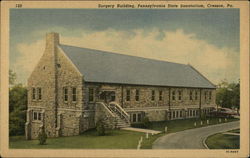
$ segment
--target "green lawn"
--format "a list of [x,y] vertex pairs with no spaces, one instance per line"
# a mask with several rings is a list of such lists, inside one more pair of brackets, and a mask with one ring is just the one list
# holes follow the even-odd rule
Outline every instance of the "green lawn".
[[[212,135],[207,138],[206,143],[209,149],[239,149],[240,147],[240,136],[235,135],[231,135],[219,133],[218,134]],[[238,130],[234,130],[235,132],[239,131],[239,128]],[[229,131],[227,132],[231,132],[233,131]]]
[[129,131],[119,130],[115,130],[111,132],[109,132],[109,134],[105,136],[97,136],[97,132],[94,130],[90,130],[92,131],[88,131],[81,135],[77,136],[66,137],[52,138],[48,138],[47,140],[47,144],[45,145],[38,145],[38,140],[25,140],[24,136],[20,136],[10,137],[10,148],[22,149],[33,148],[37,148],[44,149],[48,148],[53,149],[66,149],[64,148],[71,149],[124,149],[136,149],[140,137],[144,135],[143,133]]
[[[174,120],[165,121],[157,122],[152,122],[152,124],[150,128],[148,129],[151,129],[160,131],[164,131],[165,126],[169,127],[168,128],[168,133],[169,133],[186,130],[187,129],[197,128],[206,126],[215,124],[219,124],[219,118],[208,118],[205,120],[202,120],[203,122],[202,126],[201,123],[201,119],[197,118],[190,118],[192,119]],[[232,118],[227,118],[227,121],[224,120],[226,119],[221,119],[221,123],[229,122],[238,120],[240,119]],[[206,120],[208,119],[209,119],[209,124],[207,124]],[[194,122],[196,122],[196,127],[194,126]]]
[[[158,137],[162,136],[167,133],[163,133],[155,135],[150,135],[147,140],[144,133],[120,130],[115,130],[109,133],[105,136],[97,136],[97,132],[95,130],[91,130],[84,133],[82,135],[69,137],[49,138],[47,140],[47,145],[38,145],[38,140],[28,140],[30,141],[25,140],[24,136],[20,136],[10,137],[10,148],[24,148],[22,149],[31,148],[39,148],[43,149],[47,148],[56,149],[61,149],[65,148],[70,149],[70,148],[79,149],[136,149],[139,140],[142,135],[143,137],[143,142],[141,148],[144,149],[152,149],[152,144]],[[196,128],[201,127],[200,123],[200,119],[187,119],[183,120],[176,120],[157,122],[153,122],[150,129],[164,131],[165,126],[169,127],[168,128],[168,133],[176,132],[181,131],[188,129]],[[210,125],[219,123],[218,118],[210,119]],[[239,120],[237,119],[228,119],[227,122],[232,121]],[[203,120],[203,126],[208,126]],[[197,122],[197,126],[194,128],[194,122]],[[222,118],[222,123],[226,122]]]

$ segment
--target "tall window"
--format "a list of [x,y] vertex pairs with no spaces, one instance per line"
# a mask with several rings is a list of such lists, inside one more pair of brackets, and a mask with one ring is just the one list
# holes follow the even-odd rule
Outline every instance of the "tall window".
[[41,88],[37,88],[38,94],[38,100],[41,100],[42,98],[42,89]]
[[134,112],[133,117],[133,122],[136,122],[136,114]]
[[37,112],[33,112],[33,120],[37,120],[38,119],[37,116]]
[[72,90],[72,101],[76,102],[77,100],[77,91],[76,87],[73,87]]
[[142,121],[142,117],[141,113],[138,113],[137,118],[137,122],[141,122]]
[[151,100],[154,101],[155,99],[155,90],[152,90],[151,93]]
[[64,101],[67,102],[68,100],[68,88],[65,87],[64,90]]
[[93,88],[89,88],[89,100],[90,102],[94,101],[94,89]]
[[128,88],[126,91],[126,101],[130,101],[130,90]]
[[159,100],[162,101],[163,99],[163,93],[160,89],[159,94]]
[[211,100],[212,92],[210,90],[209,95],[209,100]]
[[138,101],[139,101],[139,91],[140,90],[136,89],[135,100]]
[[35,100],[36,98],[36,89],[34,88],[32,88],[32,99]]
[[190,100],[194,99],[192,97],[192,95],[193,95],[191,90],[189,94],[190,96]]
[[175,100],[175,91],[172,91],[172,100]]
[[195,91],[195,100],[198,100],[198,93],[199,92]]
[[181,100],[182,100],[182,91],[178,91],[178,99]]
[[41,120],[42,116],[42,113],[39,112],[38,115],[38,120]]
[[182,111],[180,111],[180,117],[182,117]]
[[173,111],[173,118],[175,118],[175,111]]
[[205,90],[205,101],[207,98],[207,92]]

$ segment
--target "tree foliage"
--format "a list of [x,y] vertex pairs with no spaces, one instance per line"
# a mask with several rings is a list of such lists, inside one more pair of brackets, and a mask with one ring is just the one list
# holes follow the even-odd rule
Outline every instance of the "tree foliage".
[[16,77],[15,73],[13,71],[9,71],[10,74],[9,77],[11,87],[9,89],[9,134],[12,135],[23,135],[25,132],[26,110],[27,108],[27,88],[21,84],[17,84],[15,83]]
[[218,88],[216,92],[216,104],[226,108],[240,108],[240,81],[237,83],[228,83],[228,82],[224,80],[218,86]]

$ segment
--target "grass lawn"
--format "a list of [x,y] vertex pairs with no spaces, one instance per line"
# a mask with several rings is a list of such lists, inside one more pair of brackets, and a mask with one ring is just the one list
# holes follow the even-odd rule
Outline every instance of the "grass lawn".
[[[136,149],[138,144],[139,139],[143,136],[143,142],[141,148],[144,149],[152,149],[152,143],[158,138],[167,133],[163,133],[155,135],[150,135],[147,140],[144,133],[135,132],[122,130],[115,130],[109,133],[105,136],[97,136],[97,132],[94,130],[89,131],[85,132],[81,135],[77,136],[66,137],[52,138],[47,138],[47,145],[38,145],[38,140],[25,140],[24,136],[16,136],[10,137],[10,148],[25,149],[32,148],[36,148],[47,149],[45,148],[54,149],[66,149],[64,148],[71,149]],[[199,127],[207,126],[206,122],[203,121],[203,125],[200,125],[200,119],[195,119],[175,120],[166,121],[158,122],[153,122],[150,129],[164,131],[165,126],[169,127],[168,128],[168,133],[176,132]],[[220,123],[218,118],[212,118],[209,125],[216,124]],[[227,122],[238,120],[239,119],[227,119]],[[196,122],[198,126],[194,127],[194,122]],[[225,121],[223,118],[221,123],[224,123]]]
[[31,148],[36,149],[36,148],[43,149],[49,148],[50,149],[66,149],[64,148],[71,149],[136,149],[140,137],[144,135],[143,133],[129,131],[119,130],[115,130],[111,132],[108,133],[108,135],[102,136],[97,136],[97,132],[94,130],[90,130],[78,136],[65,137],[53,138],[48,138],[47,141],[46,145],[38,145],[38,140],[25,140],[25,136],[18,136],[10,137],[10,148],[23,149]]
[[[167,134],[168,133],[171,133],[181,131],[189,129],[197,128],[206,126],[210,125],[219,124],[219,118],[210,118],[209,120],[209,124],[205,123],[207,122],[203,120],[203,125],[199,124],[201,123],[201,119],[197,118],[190,118],[192,119],[178,120],[174,120],[158,122],[153,122],[150,128],[151,129],[161,131],[165,132],[164,131],[166,125],[168,128]],[[158,138],[162,136],[167,133],[161,133],[153,136],[149,139],[143,139],[145,140],[143,143],[141,148],[146,149],[151,149],[152,147],[153,142]],[[227,118],[227,122],[229,122],[238,120],[240,119],[231,118]],[[221,119],[221,123],[225,123],[225,119]],[[196,122],[196,127],[194,126],[194,122]]]
[[[214,135],[209,136],[206,140],[206,143],[209,149],[239,149],[240,147],[240,136],[238,135],[231,135],[219,133]],[[239,129],[237,130],[232,130],[236,132],[240,130]],[[231,132],[233,131],[229,131],[227,132]]]

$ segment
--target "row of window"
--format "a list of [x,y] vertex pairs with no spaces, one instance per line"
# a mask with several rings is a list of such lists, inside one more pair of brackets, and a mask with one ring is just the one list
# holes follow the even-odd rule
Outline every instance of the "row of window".
[[[131,94],[130,89],[127,89],[126,92],[126,101],[130,101],[131,99]],[[140,97],[140,91],[137,89],[136,88],[135,99],[137,101],[139,101]],[[155,99],[155,90],[151,90],[151,100],[154,101]],[[163,99],[163,91],[160,90],[159,93],[159,101],[162,101]],[[172,91],[172,100],[176,100],[176,91]],[[178,91],[178,100],[182,100],[182,91]],[[193,91],[190,91],[189,95],[189,99],[192,100],[193,100]],[[196,90],[194,94],[194,99],[197,100],[198,100],[198,93]],[[208,97],[210,101],[212,97],[212,92],[211,91],[208,93]],[[205,98],[206,101],[207,99],[207,90],[204,94]]]
[[42,89],[39,87],[35,88],[34,86],[32,89],[32,99],[34,100],[38,99],[36,100],[41,100],[42,98]]
[[130,121],[134,123],[136,123],[139,122],[137,123],[142,122],[142,116],[143,116],[141,112],[139,113],[131,113],[130,116]]
[[[38,88],[32,88],[32,99],[34,100],[38,99],[36,100],[42,100],[42,90],[39,86]],[[67,102],[68,102],[69,98],[69,89],[68,87],[64,87],[63,90],[64,101]],[[77,91],[76,87],[73,87],[72,90],[72,101],[75,102],[77,101]]]
[[[176,111],[172,111],[172,118],[182,118],[184,115],[184,111],[178,110],[174,110]],[[190,110],[192,109],[188,110],[187,117],[195,117],[199,115],[199,110],[198,109],[194,110],[196,109]],[[207,114],[212,110],[210,109],[202,109],[202,112],[206,114]]]

